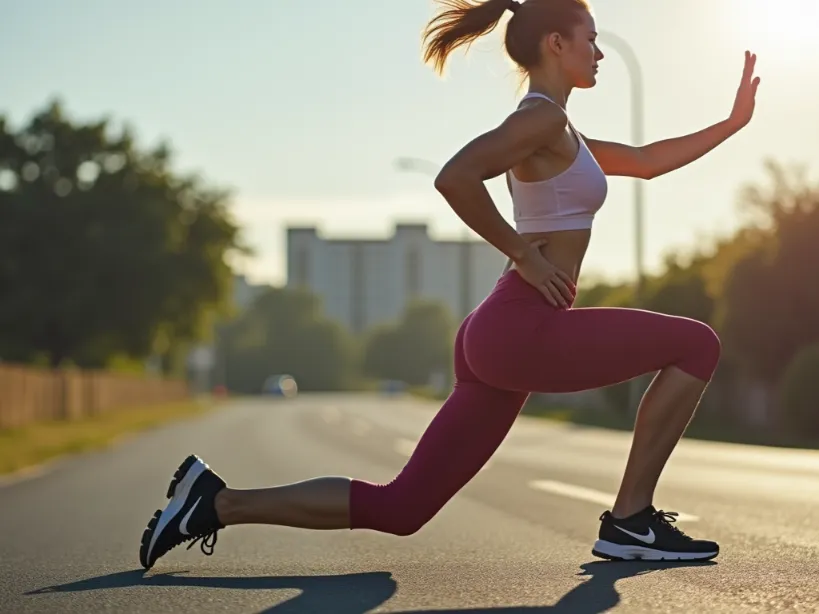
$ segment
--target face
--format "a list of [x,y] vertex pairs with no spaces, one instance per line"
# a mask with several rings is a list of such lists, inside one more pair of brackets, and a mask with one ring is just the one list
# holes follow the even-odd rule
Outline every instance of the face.
[[549,35],[543,42],[549,48],[543,50],[555,59],[565,76],[569,87],[585,89],[593,87],[596,83],[596,75],[598,71],[598,64],[604,57],[597,45],[597,31],[594,19],[589,12],[583,11],[582,21],[574,27],[571,38],[566,38],[556,33]]

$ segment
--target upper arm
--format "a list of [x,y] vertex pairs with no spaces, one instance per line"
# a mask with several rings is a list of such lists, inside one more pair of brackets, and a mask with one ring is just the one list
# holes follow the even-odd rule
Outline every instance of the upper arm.
[[649,161],[642,148],[621,143],[591,139],[581,135],[606,176],[626,176],[646,179],[650,178],[651,172]]
[[556,105],[539,105],[518,109],[497,127],[473,139],[459,151],[445,164],[436,181],[440,185],[464,176],[476,177],[483,181],[499,176],[540,149],[551,146],[560,138],[567,124],[566,114]]

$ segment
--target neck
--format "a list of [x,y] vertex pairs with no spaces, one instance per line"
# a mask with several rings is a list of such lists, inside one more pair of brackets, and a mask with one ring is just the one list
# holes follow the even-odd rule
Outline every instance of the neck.
[[565,110],[572,88],[566,85],[564,81],[557,74],[551,73],[536,74],[534,73],[529,75],[529,93],[536,92],[544,94],[550,98]]

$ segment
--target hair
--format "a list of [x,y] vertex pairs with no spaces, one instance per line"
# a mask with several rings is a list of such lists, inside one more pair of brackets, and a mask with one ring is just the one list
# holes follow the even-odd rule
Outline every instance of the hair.
[[444,8],[429,21],[424,31],[423,41],[426,46],[424,53],[424,62],[431,63],[438,74],[442,74],[448,57],[455,49],[464,45],[468,47],[477,39],[495,29],[508,9],[514,12],[508,23],[505,36],[505,46],[507,54],[523,71],[528,71],[540,62],[540,42],[545,35],[556,32],[567,38],[571,37],[573,29],[581,22],[583,11],[590,12],[588,0],[527,0],[521,3],[510,0],[436,0]]

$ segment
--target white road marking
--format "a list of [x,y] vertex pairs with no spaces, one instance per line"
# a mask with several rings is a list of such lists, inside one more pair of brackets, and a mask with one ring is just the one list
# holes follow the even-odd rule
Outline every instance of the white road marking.
[[[549,493],[586,501],[602,505],[611,508],[616,498],[616,495],[603,492],[575,485],[549,480],[536,480],[529,483],[531,488]],[[678,512],[677,520],[681,522],[697,522],[699,517],[681,512]]]

